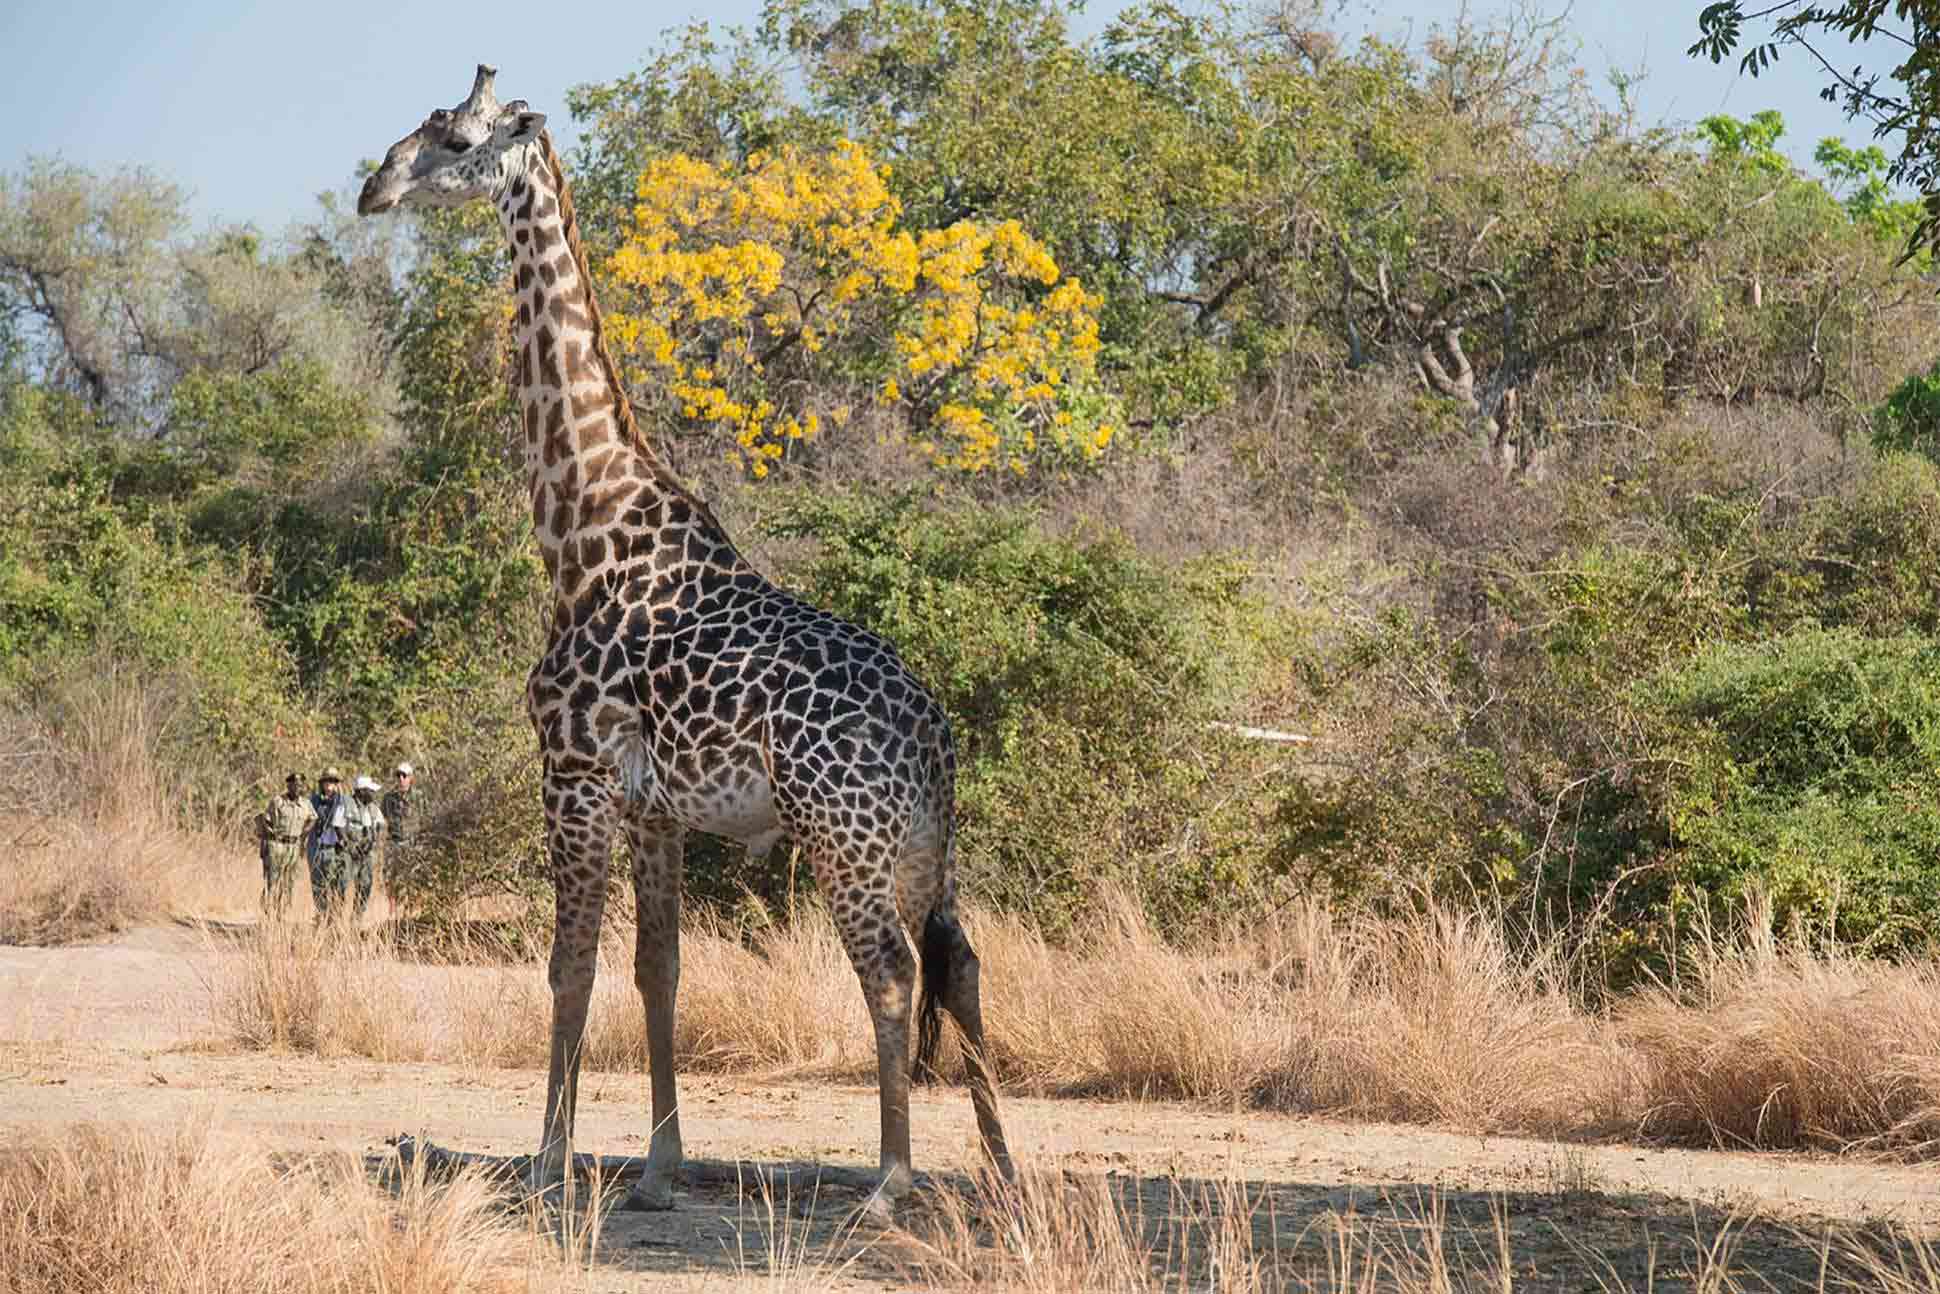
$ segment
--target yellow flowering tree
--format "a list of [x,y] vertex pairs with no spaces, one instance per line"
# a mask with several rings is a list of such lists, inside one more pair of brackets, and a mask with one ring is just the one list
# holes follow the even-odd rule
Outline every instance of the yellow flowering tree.
[[1097,304],[1017,222],[967,222],[916,234],[898,227],[901,206],[886,186],[887,171],[846,140],[824,154],[792,150],[755,154],[739,167],[721,167],[680,154],[655,161],[642,173],[626,237],[606,266],[617,308],[609,316],[610,334],[630,382],[658,397],[666,410],[721,434],[727,455],[759,478],[796,443],[849,420],[857,396],[906,411],[913,441],[943,467],[971,472],[997,468],[1021,472],[1046,459],[1081,461],[1099,456],[1113,439],[1116,405],[1096,383]]

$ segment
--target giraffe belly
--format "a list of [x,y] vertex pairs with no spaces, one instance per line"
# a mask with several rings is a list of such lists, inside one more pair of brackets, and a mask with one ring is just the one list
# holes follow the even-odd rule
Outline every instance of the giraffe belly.
[[776,809],[770,784],[764,774],[743,770],[723,771],[721,775],[701,779],[697,784],[683,789],[665,788],[672,816],[687,827],[743,843],[753,855],[764,855],[787,834]]

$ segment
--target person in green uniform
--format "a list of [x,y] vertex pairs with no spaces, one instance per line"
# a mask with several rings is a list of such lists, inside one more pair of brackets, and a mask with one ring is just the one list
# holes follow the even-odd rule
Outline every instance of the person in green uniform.
[[381,808],[386,834],[384,869],[387,880],[408,870],[409,851],[417,846],[422,820],[422,800],[416,787],[414,766],[407,761],[398,763],[394,770],[395,785],[382,797]]

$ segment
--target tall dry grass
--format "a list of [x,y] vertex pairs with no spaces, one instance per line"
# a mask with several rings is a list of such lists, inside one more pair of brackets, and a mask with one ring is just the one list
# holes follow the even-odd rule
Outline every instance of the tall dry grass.
[[1578,1008],[1568,992],[1566,970],[1551,953],[1519,954],[1486,916],[1438,907],[1414,918],[1339,917],[1314,904],[1295,904],[1261,923],[1231,926],[1197,947],[1179,948],[1160,939],[1129,899],[1107,902],[1106,918],[1069,949],[1054,948],[1016,921],[988,919],[975,923],[998,1061],[1007,1084],[1046,1094],[1159,1097],[1555,1135],[1607,1128],[1634,1102],[1635,1071],[1607,1022]]
[[168,694],[122,672],[107,668],[81,682],[69,680],[32,704],[0,704],[0,752],[12,775],[0,784],[0,858],[0,943],[55,943],[87,938],[177,913],[227,917],[255,910],[260,873],[240,844],[197,816],[171,783],[158,755],[180,708]]
[[[972,915],[994,1060],[1007,1091],[1045,1096],[1163,1099],[1568,1138],[1641,1137],[1697,1145],[1887,1149],[1917,1155],[1940,1143],[1940,970],[1928,962],[1893,966],[1836,953],[1781,954],[1766,934],[1719,941],[1694,961],[1680,988],[1637,991],[1590,1011],[1571,995],[1572,970],[1552,949],[1515,948],[1487,915],[1433,906],[1412,917],[1343,916],[1301,904],[1185,949],[1163,941],[1122,896],[1071,943],[1053,944],[1014,917]],[[551,1009],[543,965],[422,965],[401,961],[381,939],[293,925],[213,955],[212,998],[222,1032],[245,1046],[492,1067],[544,1067]],[[676,1062],[686,1070],[869,1081],[874,1047],[855,979],[828,916],[811,907],[792,924],[750,935],[702,917],[685,932]],[[638,1071],[645,1065],[644,1017],[632,981],[629,943],[604,948],[585,1046],[591,1068]],[[961,1078],[960,1059],[946,1053],[945,1077]]]
[[435,1044],[398,1004],[424,994],[424,981],[437,973],[397,961],[381,942],[343,925],[292,922],[263,924],[235,943],[211,944],[207,981],[220,1023],[233,1040],[248,1048],[297,1051],[324,1056],[359,1056],[387,1062],[418,1061],[435,1055]]
[[1164,1201],[1124,1194],[1122,1185],[1092,1174],[1073,1177],[1041,1169],[1008,1186],[985,1177],[968,1192],[949,1190],[933,1193],[892,1251],[917,1288],[945,1290],[1005,1289],[1027,1294],[1059,1294],[1074,1290],[1203,1290],[1210,1294],[1243,1294],[1288,1288],[1274,1247],[1255,1233],[1254,1215],[1261,1206],[1253,1189],[1232,1180],[1190,1192],[1173,1182]]
[[583,1288],[585,1250],[562,1247],[531,1219],[509,1213],[488,1184],[473,1176],[438,1184],[407,1174],[394,1194],[371,1183],[360,1160],[337,1155],[279,1167],[264,1147],[226,1140],[202,1126],[165,1135],[140,1129],[94,1126],[71,1129],[0,1153],[0,1290],[8,1294],[214,1294],[221,1291],[254,1294],[477,1294]]
[[1722,1147],[1864,1149],[1919,1156],[1940,1148],[1940,965],[1925,960],[1898,964],[1861,958],[1845,950],[1782,950],[1771,936],[1769,920],[1756,914],[1738,938],[1705,949],[1676,987],[1657,986],[1638,991],[1616,1005],[1613,1019],[1622,1044],[1640,1061],[1643,1080],[1639,1129],[1645,1136]]

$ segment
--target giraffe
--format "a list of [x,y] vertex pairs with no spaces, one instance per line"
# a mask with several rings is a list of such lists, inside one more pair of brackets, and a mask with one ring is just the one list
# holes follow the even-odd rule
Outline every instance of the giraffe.
[[548,645],[528,677],[527,708],[541,747],[548,858],[557,911],[547,976],[553,1001],[547,1101],[531,1185],[545,1190],[567,1172],[585,1027],[614,835],[626,833],[636,902],[635,981],[643,1001],[648,1041],[652,1121],[646,1168],[627,1198],[628,1208],[669,1209],[683,1152],[673,1055],[684,832],[695,829],[740,841],[757,854],[790,837],[805,851],[862,987],[877,1046],[881,1148],[871,1207],[880,1213],[912,1186],[909,1119],[911,998],[921,971],[916,1068],[924,1071],[938,1041],[939,1007],[955,1020],[967,1051],[970,1093],[984,1154],[1007,1177],[1011,1169],[985,1047],[976,956],[956,916],[953,738],[945,712],[885,640],[805,603],[767,580],[744,559],[706,505],[679,480],[640,431],[604,337],[564,171],[539,112],[495,97],[495,68],[480,64],[469,96],[454,109],[438,109],[390,148],[359,194],[359,213],[492,202],[509,245],[516,302],[514,330],[526,482],[552,597]]

